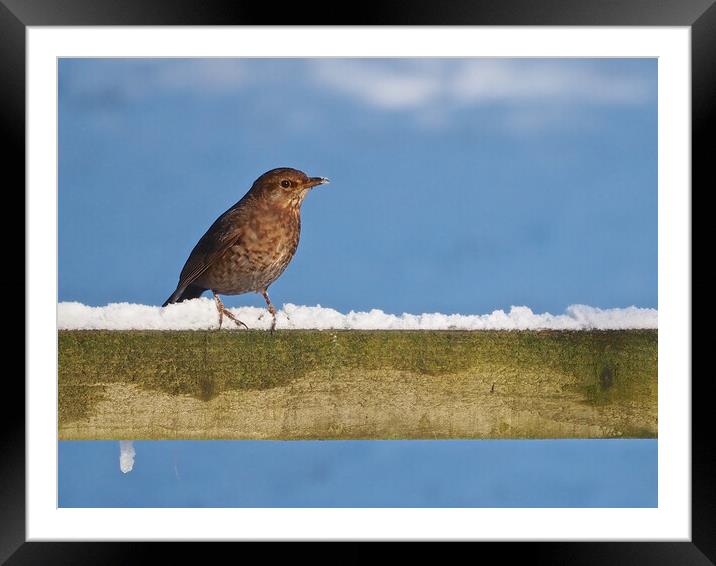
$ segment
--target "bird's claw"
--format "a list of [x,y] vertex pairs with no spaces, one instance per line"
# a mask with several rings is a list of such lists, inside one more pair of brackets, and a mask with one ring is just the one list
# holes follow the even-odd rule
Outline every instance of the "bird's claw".
[[226,309],[220,310],[219,330],[221,328],[222,320],[224,314],[229,318],[239,327],[243,326],[247,330],[249,330],[248,326],[229,311]]

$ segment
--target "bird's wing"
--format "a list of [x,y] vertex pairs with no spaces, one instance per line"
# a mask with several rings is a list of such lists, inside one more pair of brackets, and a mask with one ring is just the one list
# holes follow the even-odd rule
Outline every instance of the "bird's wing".
[[220,216],[205,233],[193,249],[182,270],[176,291],[182,291],[203,273],[232,246],[240,240],[243,230],[241,223],[237,221],[238,211],[232,208]]

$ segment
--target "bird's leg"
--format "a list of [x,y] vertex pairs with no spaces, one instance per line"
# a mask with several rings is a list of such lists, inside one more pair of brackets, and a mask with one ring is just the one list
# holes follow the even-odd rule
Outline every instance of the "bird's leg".
[[223,304],[220,300],[220,299],[218,295],[214,293],[213,295],[214,297],[219,316],[219,327],[218,329],[220,330],[222,325],[223,319]]
[[277,312],[275,308],[271,302],[268,294],[267,289],[263,289],[262,294],[266,302],[269,313],[272,315],[272,319],[271,332],[275,331],[276,321],[276,312]]
[[216,304],[219,315],[219,330],[222,324],[224,314],[236,323],[237,326],[242,326],[248,330],[248,326],[237,318],[227,309],[225,307],[217,294],[213,291],[212,291]]

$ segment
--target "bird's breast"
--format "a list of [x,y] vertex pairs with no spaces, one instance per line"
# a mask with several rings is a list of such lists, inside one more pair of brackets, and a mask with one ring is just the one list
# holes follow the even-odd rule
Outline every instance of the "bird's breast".
[[272,211],[262,214],[257,214],[251,217],[247,223],[244,231],[237,245],[241,245],[242,240],[250,252],[250,258],[258,265],[271,265],[284,259],[292,257],[296,250],[300,235],[300,217],[297,211],[287,210]]
[[294,255],[298,245],[300,234],[300,215],[289,211],[269,211],[259,214],[255,214],[246,219],[237,241],[206,273],[207,286],[222,294],[237,294],[252,291],[259,291],[267,287],[281,275]]

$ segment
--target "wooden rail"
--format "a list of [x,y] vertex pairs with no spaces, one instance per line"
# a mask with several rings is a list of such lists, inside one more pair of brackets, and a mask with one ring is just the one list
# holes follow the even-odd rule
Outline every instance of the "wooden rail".
[[657,437],[657,330],[611,331],[275,331],[59,331],[59,439],[331,439],[566,438]]

